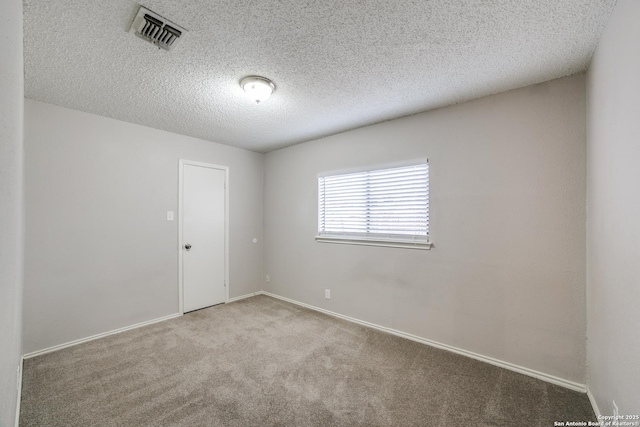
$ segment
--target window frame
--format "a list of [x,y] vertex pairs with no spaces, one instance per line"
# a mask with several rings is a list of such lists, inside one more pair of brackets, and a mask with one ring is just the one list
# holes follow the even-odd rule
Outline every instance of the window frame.
[[[355,168],[324,172],[317,174],[316,190],[317,214],[317,234],[315,237],[316,242],[325,243],[388,247],[399,248],[418,249],[427,250],[432,248],[429,217],[430,217],[429,195],[430,183],[429,175],[430,171],[430,164],[428,158],[423,158],[407,161],[381,164]],[[426,236],[408,235],[405,237],[398,235],[385,237],[378,235],[367,236],[366,233],[331,233],[321,234],[320,230],[321,220],[320,189],[320,179],[325,177],[366,172],[373,172],[381,170],[421,165],[427,163],[427,211],[428,227]]]

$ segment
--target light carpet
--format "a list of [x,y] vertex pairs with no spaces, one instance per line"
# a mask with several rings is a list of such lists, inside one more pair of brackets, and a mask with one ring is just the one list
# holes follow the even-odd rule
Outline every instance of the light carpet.
[[20,426],[411,426],[553,426],[555,421],[596,421],[586,395],[481,362],[332,317],[266,296],[251,298],[194,312],[181,317],[140,328],[25,360]]

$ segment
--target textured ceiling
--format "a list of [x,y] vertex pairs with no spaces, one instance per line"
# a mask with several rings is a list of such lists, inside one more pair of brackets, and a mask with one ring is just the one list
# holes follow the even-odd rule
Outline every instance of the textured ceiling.
[[[234,146],[263,152],[354,128],[580,72],[586,68],[615,0],[272,0],[145,0],[143,5],[190,31],[172,52],[162,51],[127,32],[140,4],[129,0],[24,0],[25,92],[28,98]],[[257,74],[273,79],[277,90],[266,102],[256,105],[245,96],[238,84],[242,77]]]

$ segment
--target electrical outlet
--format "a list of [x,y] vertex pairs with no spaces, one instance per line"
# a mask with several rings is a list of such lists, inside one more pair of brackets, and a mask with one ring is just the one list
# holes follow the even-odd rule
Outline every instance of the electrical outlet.
[[265,279],[266,283],[270,283],[270,276],[268,273],[265,277]]
[[331,299],[331,294],[330,296],[331,291],[329,289],[325,289],[325,298],[327,299]]
[[613,425],[617,425],[619,421],[619,413],[618,408],[615,402],[616,401],[612,401],[613,407],[613,418],[616,423],[616,424]]

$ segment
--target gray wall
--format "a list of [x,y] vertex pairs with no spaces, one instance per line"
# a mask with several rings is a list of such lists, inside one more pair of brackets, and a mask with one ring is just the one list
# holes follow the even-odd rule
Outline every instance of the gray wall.
[[[27,100],[25,106],[26,205],[24,351],[30,352],[175,313],[178,309],[178,221],[166,222],[166,210],[178,211],[178,162],[180,158],[230,166],[230,298],[262,289],[263,155],[248,151],[33,101]],[[252,241],[253,236],[260,240],[256,245]]]
[[2,25],[0,25],[0,197],[1,212],[0,217],[0,426],[10,426],[14,424],[17,399],[17,370],[22,352],[22,279],[23,249],[23,80],[22,25],[22,2],[14,0],[2,0],[0,7],[2,14]]
[[640,197],[640,45],[640,3],[636,0],[619,0],[600,41],[588,73],[587,87],[588,99],[588,199],[587,209],[588,263],[588,370],[589,386],[603,415],[613,413],[612,403],[614,399],[621,414],[640,414]]
[[[269,153],[265,159],[265,273],[272,277],[265,290],[291,299],[581,383],[585,382],[585,106],[584,75],[578,75],[348,132]],[[317,219],[317,173],[416,158],[430,158],[431,204],[431,235],[435,248],[429,251],[316,243]],[[332,289],[332,300],[324,299],[324,288]]]

